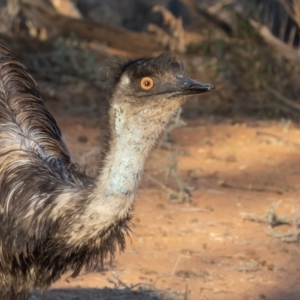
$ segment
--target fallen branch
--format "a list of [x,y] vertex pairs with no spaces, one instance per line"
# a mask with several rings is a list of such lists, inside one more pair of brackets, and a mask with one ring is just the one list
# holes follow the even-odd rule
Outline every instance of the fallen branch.
[[234,0],[228,0],[218,1],[218,3],[210,7],[206,7],[202,5],[194,0],[181,0],[183,3],[193,11],[199,14],[200,16],[205,18],[212,23],[223,30],[223,31],[229,35],[231,35],[233,30],[232,29],[232,24],[230,24],[220,16],[219,12],[221,8],[234,2],[232,1]]
[[17,0],[9,0],[11,1],[7,1],[7,5],[3,7],[0,6],[0,18],[1,22],[0,23],[0,32],[4,33],[9,32],[13,29],[15,21],[18,15],[20,10],[19,1]]
[[300,2],[299,0],[295,0],[291,2],[286,0],[277,0],[281,3],[285,10],[288,14],[295,22],[300,28]]
[[294,61],[298,62],[300,60],[300,56],[299,52],[291,47],[290,47],[279,39],[274,36],[269,29],[269,28],[264,25],[262,25],[255,21],[251,19],[248,20],[252,26],[269,46],[270,46],[279,54],[283,57],[287,59],[287,60]]
[[[300,104],[296,103],[295,101],[291,100],[288,98],[284,96],[277,91],[271,87],[267,85],[265,85],[266,89],[272,93],[277,99],[281,101],[285,104],[292,108],[298,110],[296,111],[300,111]],[[299,58],[300,60],[300,55]]]
[[171,51],[175,51],[180,53],[184,53],[186,51],[185,32],[183,28],[182,21],[181,17],[177,18],[165,7],[160,5],[155,5],[151,11],[161,13],[163,20],[165,30],[159,27],[154,24],[148,24],[148,31],[155,33],[156,37],[160,40],[161,44],[166,46]]
[[123,50],[132,53],[138,53],[144,55],[152,55],[163,50],[163,47],[154,36],[147,33],[140,33],[134,32],[121,28],[117,28],[98,22],[76,19],[58,14],[54,9],[49,9],[49,6],[39,0],[22,0],[22,11],[27,18],[36,24],[41,28],[46,28],[52,38],[55,38],[59,36],[68,37],[73,33],[79,38],[89,41],[95,40],[103,43],[110,47]]
[[72,0],[50,0],[56,11],[61,14],[67,16],[72,17],[70,18],[82,19],[83,17],[81,13],[77,8],[75,4]]

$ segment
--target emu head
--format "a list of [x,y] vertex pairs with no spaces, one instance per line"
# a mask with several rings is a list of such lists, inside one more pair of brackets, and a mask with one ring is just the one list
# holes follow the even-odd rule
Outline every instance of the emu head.
[[165,124],[169,119],[171,115],[175,113],[180,106],[186,99],[190,95],[200,94],[214,90],[213,84],[199,82],[185,76],[184,68],[180,62],[168,53],[164,53],[157,57],[149,59],[140,59],[125,63],[121,63],[115,68],[111,67],[110,72],[113,76],[111,88],[111,105],[118,108],[125,113],[127,120],[131,116],[143,115],[144,121],[149,122],[153,121]]

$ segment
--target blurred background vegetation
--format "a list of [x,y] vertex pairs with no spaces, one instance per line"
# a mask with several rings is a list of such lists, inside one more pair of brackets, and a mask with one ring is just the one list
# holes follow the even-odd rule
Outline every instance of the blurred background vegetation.
[[186,118],[196,118],[200,116],[210,116],[242,118],[246,116],[261,118],[285,118],[297,120],[300,109],[300,63],[300,0],[142,0],[0,0],[0,40],[15,53],[26,65],[39,84],[45,99],[52,98],[62,102],[66,109],[81,113],[87,110],[93,114],[103,99],[103,84],[105,84],[105,73],[102,67],[105,59],[111,55],[134,57],[156,55],[165,50],[169,50],[179,55],[185,61],[187,72],[200,80],[214,83],[217,88],[216,92],[206,96],[206,100],[200,102],[193,98],[186,104],[183,113]]

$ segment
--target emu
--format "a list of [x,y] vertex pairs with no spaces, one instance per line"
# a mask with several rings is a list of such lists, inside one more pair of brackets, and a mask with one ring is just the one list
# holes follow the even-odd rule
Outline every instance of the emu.
[[9,50],[0,44],[0,300],[27,300],[34,289],[45,289],[65,272],[71,269],[75,277],[84,266],[89,266],[97,262],[102,263],[107,254],[113,256],[116,249],[125,250],[125,238],[128,233],[132,209],[145,158],[154,142],[169,120],[178,110],[188,95],[199,94],[215,89],[212,84],[198,82],[184,76],[182,64],[167,52],[155,58],[128,60],[115,59],[110,66],[106,138],[103,156],[97,177],[93,178],[81,173],[72,159],[56,122],[45,106],[36,84],[26,69]]

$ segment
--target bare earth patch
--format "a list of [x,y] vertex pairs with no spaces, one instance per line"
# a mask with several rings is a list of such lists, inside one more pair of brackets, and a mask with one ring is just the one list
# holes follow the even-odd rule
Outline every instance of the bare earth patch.
[[[134,213],[132,233],[125,253],[117,254],[112,264],[106,263],[104,270],[85,272],[75,279],[64,276],[42,295],[36,292],[30,299],[79,300],[102,299],[138,299],[151,300],[155,299],[224,300],[257,300],[261,299],[284,300],[300,300],[300,250],[298,240],[298,225],[300,213],[300,129],[293,124],[288,128],[279,122],[246,120],[238,123],[227,120],[216,122],[209,120],[190,121],[186,127],[174,130],[171,136],[172,148],[178,155],[178,170],[185,184],[191,188],[191,203],[172,203],[167,201],[165,192],[144,177],[139,191]],[[101,131],[97,125],[98,121],[87,116],[73,117],[51,107],[75,158],[80,164],[94,166],[100,153],[101,141]],[[169,150],[163,148],[153,150],[146,164],[146,172],[163,182],[170,159]],[[276,216],[289,218],[290,224],[271,228],[265,216],[273,208]],[[252,218],[246,218],[244,213],[251,213]],[[284,239],[289,236],[295,239]],[[86,170],[93,172],[92,168]]]

